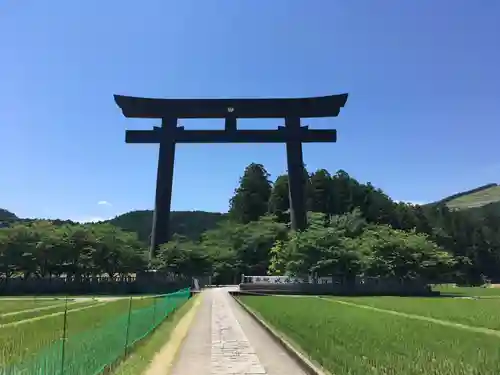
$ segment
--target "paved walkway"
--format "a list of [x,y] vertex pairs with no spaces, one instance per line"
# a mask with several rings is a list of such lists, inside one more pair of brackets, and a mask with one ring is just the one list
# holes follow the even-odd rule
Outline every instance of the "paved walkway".
[[232,298],[228,293],[231,287],[205,290],[202,294],[203,301],[171,371],[169,375],[306,375],[280,346],[274,342],[258,323],[253,320]]

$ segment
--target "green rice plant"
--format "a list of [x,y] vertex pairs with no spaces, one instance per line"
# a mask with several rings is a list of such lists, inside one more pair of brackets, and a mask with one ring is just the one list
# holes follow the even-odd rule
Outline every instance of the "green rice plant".
[[457,287],[449,285],[436,285],[431,289],[441,292],[442,294],[460,297],[460,296],[465,297],[495,297],[500,298],[500,288],[496,287]]
[[[66,308],[66,303],[62,302],[55,305],[40,307],[24,310],[7,313],[0,315],[0,326],[11,323],[18,322],[34,318],[48,315],[58,313],[63,313]],[[72,302],[68,302],[67,307],[69,309],[77,309],[89,306],[98,304],[98,300],[89,300],[91,301]]]
[[151,332],[175,309],[182,305],[190,296],[189,288],[178,292],[154,298],[134,299],[130,298],[104,303],[65,315],[45,319],[19,325],[15,328],[23,327],[24,334],[15,346],[8,340],[15,332],[6,332],[10,326],[0,329],[0,338],[5,340],[0,365],[0,375],[28,374],[33,375],[94,375],[99,374],[122,357],[127,356],[133,345]]
[[240,299],[274,327],[285,334],[294,343],[333,374],[340,375],[422,375],[498,375],[500,371],[500,341],[499,337],[388,314],[335,303],[323,299],[306,297],[271,297],[245,296]]
[[472,326],[500,330],[500,299],[468,299],[446,298],[387,297],[354,297],[350,298],[336,297],[332,299],[383,309],[428,317],[441,320],[449,321]]
[[[33,355],[40,349],[54,343],[59,342],[64,329],[64,313],[55,316],[51,316],[37,320],[28,320],[16,325],[9,324],[0,328],[0,365],[24,360],[28,357]],[[109,319],[110,314],[119,314],[127,305],[121,301],[116,302],[102,303],[84,310],[72,311],[72,307],[68,306],[67,323],[67,331],[76,333],[88,329],[90,324],[99,324],[100,321]]]
[[57,300],[53,299],[49,300],[40,300],[35,298],[27,300],[20,300],[4,299],[0,298],[0,315],[3,314],[8,313],[25,310],[33,309],[55,305],[60,305],[66,302],[63,300]]
[[[117,299],[82,307],[78,305],[68,305],[67,319],[65,324],[63,309],[59,315],[51,316],[41,319],[25,320],[19,324],[10,324],[0,327],[0,366],[14,363],[27,362],[38,355],[40,349],[59,351],[53,348],[59,346],[66,325],[66,336],[71,337],[86,331],[97,329],[129,311],[130,299]],[[146,298],[144,299],[131,299],[132,303],[131,309],[135,310],[153,305],[155,298]]]

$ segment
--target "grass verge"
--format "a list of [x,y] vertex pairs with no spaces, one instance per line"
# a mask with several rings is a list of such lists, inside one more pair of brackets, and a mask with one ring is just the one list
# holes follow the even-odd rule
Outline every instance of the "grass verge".
[[333,304],[329,301],[312,298],[300,298],[244,296],[239,298],[270,324],[288,337],[328,371],[337,375],[365,375],[369,374],[428,375],[470,375],[474,374],[493,375],[500,373],[500,352],[498,348],[500,341],[498,337],[483,334],[397,316],[350,306]]
[[172,332],[181,319],[193,306],[194,302],[200,296],[194,296],[172,314],[163,321],[150,336],[144,339],[137,344],[128,358],[111,371],[111,374],[116,375],[138,375],[144,373],[157,353],[169,339]]

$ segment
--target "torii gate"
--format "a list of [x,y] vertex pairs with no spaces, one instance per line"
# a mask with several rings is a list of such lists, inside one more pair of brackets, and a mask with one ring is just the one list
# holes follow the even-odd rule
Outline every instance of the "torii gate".
[[[126,143],[159,143],[159,151],[155,203],[150,248],[150,259],[154,257],[156,249],[162,244],[170,240],[170,216],[175,150],[176,143],[286,143],[289,186],[290,210],[292,230],[304,230],[307,224],[305,194],[304,168],[302,150],[302,142],[336,142],[336,130],[328,130],[310,129],[306,126],[301,126],[301,118],[328,117],[336,117],[348,99],[346,94],[319,97],[297,98],[234,99],[156,99],[114,95],[115,101],[127,118],[161,118],[161,127],[155,127],[151,130],[126,130]],[[286,125],[274,130],[237,130],[237,118],[283,118]],[[225,130],[187,130],[177,124],[179,119],[188,118],[225,118]]]

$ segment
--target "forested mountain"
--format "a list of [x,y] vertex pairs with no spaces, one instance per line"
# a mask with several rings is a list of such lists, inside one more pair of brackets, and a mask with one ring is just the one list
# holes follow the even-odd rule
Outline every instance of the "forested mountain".
[[490,183],[470,190],[452,195],[441,200],[439,203],[445,203],[450,209],[465,209],[481,207],[490,204],[500,203],[500,186],[494,183]]
[[[227,214],[201,211],[175,211],[171,213],[171,228],[172,232],[193,240],[199,240],[202,233],[210,229],[214,229],[222,220],[227,219]],[[136,210],[118,216],[112,219],[104,221],[103,223],[109,223],[118,227],[126,231],[136,232],[140,241],[145,243],[149,243],[150,232],[151,234],[153,210]],[[17,217],[14,213],[4,209],[0,209],[0,227],[14,224],[15,223],[30,223],[41,219],[22,218]],[[50,220],[55,226],[68,224],[76,225],[77,223],[70,220]]]
[[15,214],[5,209],[0,208],[0,222],[6,221],[5,222],[17,220],[18,218]]
[[500,216],[500,186],[495,183],[491,183],[470,190],[451,195],[437,202],[425,205],[427,207],[445,204],[451,211],[461,210],[466,213],[467,216],[471,217],[479,218],[487,216]]
[[[245,170],[230,202],[229,214],[198,212],[174,212],[172,216],[173,240],[161,247],[152,267],[177,274],[190,275],[211,274],[220,283],[237,282],[242,273],[247,275],[282,274],[332,276],[350,280],[357,275],[408,278],[422,277],[430,281],[449,281],[475,283],[500,279],[500,216],[494,203],[474,208],[457,210],[447,207],[450,202],[487,191],[495,192],[497,185],[491,185],[429,205],[421,206],[396,202],[369,182],[361,183],[341,169],[333,174],[323,169],[310,173],[306,171],[309,224],[307,231],[297,233],[290,230],[289,221],[288,179],[286,175],[278,176],[273,183],[263,165],[251,164]],[[151,211],[135,211],[117,217],[105,223],[83,224],[37,220],[16,221],[10,214],[11,227],[0,229],[0,276],[40,277],[65,273],[77,277],[106,273],[112,275],[135,271],[147,267],[145,255],[151,224]]]
[[[171,232],[186,237],[192,240],[199,240],[202,233],[208,230],[216,228],[221,221],[227,218],[227,214],[199,211],[175,211],[171,213]],[[118,216],[108,221],[107,222],[120,228],[126,231],[132,231],[137,233],[140,240],[149,243],[152,225],[153,211],[149,210],[138,210],[129,212]]]

